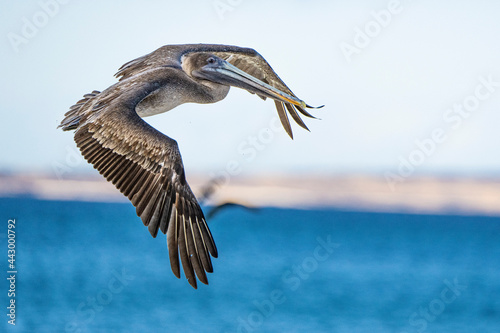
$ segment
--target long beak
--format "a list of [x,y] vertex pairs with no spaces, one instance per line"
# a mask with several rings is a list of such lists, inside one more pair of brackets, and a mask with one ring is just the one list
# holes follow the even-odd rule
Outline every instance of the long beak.
[[210,73],[204,72],[204,76],[208,79],[215,82],[241,88],[254,93],[279,101],[292,104],[304,108],[309,106],[303,101],[297,98],[279,90],[241,70],[226,61],[222,61],[218,67],[212,68],[210,69]]

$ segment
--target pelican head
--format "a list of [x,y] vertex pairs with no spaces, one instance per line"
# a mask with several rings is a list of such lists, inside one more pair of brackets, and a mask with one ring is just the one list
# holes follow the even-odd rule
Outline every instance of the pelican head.
[[184,56],[181,61],[183,70],[190,76],[195,79],[204,80],[221,85],[238,87],[261,96],[264,96],[281,102],[288,103],[301,107],[306,107],[305,102],[297,98],[277,89],[266,83],[252,76],[226,61],[212,54],[201,52],[199,53],[191,53]]

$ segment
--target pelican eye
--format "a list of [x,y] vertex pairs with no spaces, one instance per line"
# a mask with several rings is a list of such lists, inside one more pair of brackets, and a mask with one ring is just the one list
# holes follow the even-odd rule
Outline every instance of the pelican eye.
[[207,63],[212,64],[216,63],[216,59],[214,57],[210,57],[207,59]]

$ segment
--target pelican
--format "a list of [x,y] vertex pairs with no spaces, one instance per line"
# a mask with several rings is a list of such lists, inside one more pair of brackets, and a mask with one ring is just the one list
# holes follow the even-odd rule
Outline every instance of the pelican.
[[187,183],[183,164],[177,142],[149,125],[141,118],[169,111],[182,103],[215,103],[225,98],[231,86],[247,90],[263,99],[269,98],[274,100],[283,127],[293,140],[293,136],[286,110],[300,127],[309,130],[296,111],[307,117],[315,118],[306,109],[312,107],[296,97],[259,53],[252,49],[233,46],[204,44],[186,44],[182,45],[167,45],[123,65],[115,75],[119,81],[101,92],[94,90],[70,108],[59,126],[65,131],[74,130],[74,140],[82,155],[103,176],[127,197],[136,208],[136,212],[153,237],[157,236],[159,230],[166,235],[171,269],[176,277],[180,279],[180,262],[189,284],[197,289],[197,279],[208,285],[207,273],[213,273],[211,257],[217,258],[218,254],[216,246],[198,201]]

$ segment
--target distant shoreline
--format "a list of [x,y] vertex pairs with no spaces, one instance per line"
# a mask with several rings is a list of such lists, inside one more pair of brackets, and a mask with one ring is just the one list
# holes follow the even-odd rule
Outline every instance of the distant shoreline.
[[[306,178],[302,176],[261,176],[212,181],[204,176],[190,176],[190,185],[200,201],[206,205],[216,205],[226,202],[234,202],[254,207],[318,208],[330,207],[343,210],[427,214],[487,215],[500,217],[500,178],[492,179],[457,178],[453,179],[426,177],[408,179],[391,188],[383,178],[367,176],[313,176]],[[107,202],[125,202],[129,201],[114,186],[98,176],[75,176],[62,180],[50,176],[35,174],[14,174],[12,175],[0,175],[0,197],[10,197],[29,196],[38,199]],[[211,196],[202,195],[209,189]]]

